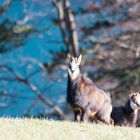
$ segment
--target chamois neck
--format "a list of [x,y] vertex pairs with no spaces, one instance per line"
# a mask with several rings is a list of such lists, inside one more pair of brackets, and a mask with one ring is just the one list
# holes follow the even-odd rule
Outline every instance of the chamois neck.
[[125,107],[125,112],[128,114],[134,113],[138,110],[136,109],[134,109],[131,105],[131,101],[129,100],[128,99],[127,104],[126,102],[124,109]]

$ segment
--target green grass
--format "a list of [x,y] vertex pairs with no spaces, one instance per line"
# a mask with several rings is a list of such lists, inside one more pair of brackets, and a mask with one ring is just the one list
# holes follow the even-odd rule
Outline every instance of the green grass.
[[43,119],[45,120],[31,119],[15,119],[1,118],[0,121],[0,140],[140,140],[140,128],[117,127],[102,125],[81,123],[77,123],[65,121],[50,121]]

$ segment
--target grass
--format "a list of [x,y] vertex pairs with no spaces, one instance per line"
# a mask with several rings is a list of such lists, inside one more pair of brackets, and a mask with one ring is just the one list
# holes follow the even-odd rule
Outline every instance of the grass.
[[140,140],[140,128],[117,127],[102,125],[91,124],[81,123],[77,123],[65,121],[54,121],[33,119],[19,119],[1,118],[0,121],[0,140]]

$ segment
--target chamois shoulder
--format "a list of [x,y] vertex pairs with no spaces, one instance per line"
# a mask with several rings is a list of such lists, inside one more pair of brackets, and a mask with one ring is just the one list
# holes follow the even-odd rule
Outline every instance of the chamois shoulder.
[[83,74],[82,76],[81,74],[81,81],[86,82],[84,83],[91,85],[89,84],[93,85],[93,81],[88,77],[87,78],[87,74]]

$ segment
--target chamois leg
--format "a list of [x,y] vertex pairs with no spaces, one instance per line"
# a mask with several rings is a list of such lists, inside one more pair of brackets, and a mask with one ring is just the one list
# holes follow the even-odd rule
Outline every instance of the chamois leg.
[[82,121],[81,120],[81,112],[79,111],[74,111],[74,120],[78,122]]
[[82,112],[82,116],[81,120],[84,122],[88,122],[89,121],[89,117],[88,110],[83,110]]
[[105,118],[101,118],[101,122],[102,122],[108,125],[114,125],[114,121],[109,117],[103,117]]
[[101,121],[106,124],[109,125],[114,125],[114,120],[112,119],[111,118],[109,114],[105,115],[104,114],[101,118]]
[[81,116],[82,112],[81,109],[77,108],[75,108],[74,111],[74,121],[80,122],[81,120]]
[[113,125],[114,127],[114,121],[111,117],[110,119],[110,125]]
[[105,104],[103,109],[101,111],[100,109],[99,117],[100,115],[99,119],[100,121],[106,124],[110,125],[114,125],[114,122],[111,118],[112,106],[109,104]]

